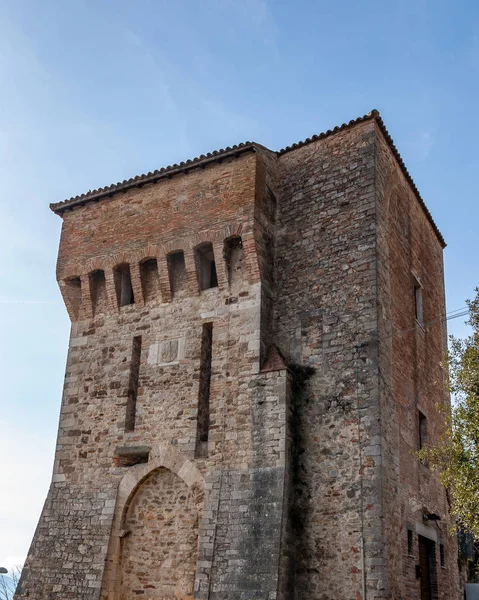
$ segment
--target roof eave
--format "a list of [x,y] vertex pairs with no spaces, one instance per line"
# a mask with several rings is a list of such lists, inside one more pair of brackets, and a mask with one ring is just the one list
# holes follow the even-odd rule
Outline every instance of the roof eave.
[[[84,205],[90,202],[97,202],[104,198],[136,188],[155,183],[163,179],[169,179],[178,174],[186,174],[195,168],[203,168],[212,163],[217,162],[249,152],[256,152],[264,147],[252,142],[247,142],[203,155],[179,164],[175,164],[147,174],[142,175],[68,199],[62,202],[50,204],[51,210],[59,215],[78,206]],[[280,156],[314,142],[331,136],[365,122],[372,121],[376,122],[402,171],[431,225],[442,248],[446,248],[446,243],[434,220],[418,190],[378,111],[374,109],[370,113],[330,130],[289,146],[278,151],[275,155]]]
[[392,139],[378,111],[374,108],[371,112],[364,116],[350,121],[325,132],[311,137],[280,150],[277,154],[280,156],[314,142],[331,136],[342,131],[344,131],[364,122],[372,121],[376,122],[384,138],[391,150],[402,172],[409,184],[433,229],[434,232],[443,249],[447,246],[443,237],[416,186],[413,179],[405,165],[403,160]]
[[97,202],[104,198],[112,196],[122,192],[126,192],[131,189],[142,187],[149,184],[153,184],[163,179],[170,179],[174,176],[180,174],[188,174],[192,169],[204,168],[211,163],[218,162],[231,158],[236,158],[245,153],[257,151],[256,145],[252,142],[247,142],[238,145],[203,155],[193,159],[166,167],[159,170],[142,175],[102,188],[56,203],[51,203],[50,208],[53,212],[59,215],[76,207],[84,205],[91,202]]

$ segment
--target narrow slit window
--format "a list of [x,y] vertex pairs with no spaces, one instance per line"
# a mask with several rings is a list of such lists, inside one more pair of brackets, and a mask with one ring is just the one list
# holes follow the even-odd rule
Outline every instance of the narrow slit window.
[[72,277],[64,280],[64,289],[66,298],[69,305],[69,309],[72,313],[71,316],[73,320],[77,320],[79,316],[82,298],[81,282],[80,277]]
[[241,237],[237,236],[237,237],[228,238],[225,242],[224,247],[224,254],[228,275],[229,286],[233,286],[242,280],[243,264],[244,257],[243,246]]
[[187,290],[187,275],[183,250],[171,253],[167,257],[168,273],[169,275],[170,289],[172,297]]
[[414,286],[414,296],[415,316],[416,322],[423,326],[423,305],[422,288],[417,281]]
[[420,411],[418,411],[418,415],[419,423],[418,421],[419,437],[419,449],[425,448],[427,441],[427,419],[425,415]]
[[136,415],[137,393],[138,389],[142,340],[140,335],[133,338],[132,355],[130,365],[130,370],[128,386],[128,393],[126,409],[125,424],[125,431],[132,431],[135,429]]
[[276,219],[277,207],[277,201],[275,195],[269,186],[266,186],[266,193],[265,204],[266,212],[271,221],[274,223]]
[[212,322],[203,324],[202,330],[200,363],[200,370],[198,400],[197,427],[196,457],[203,457],[207,456],[208,443],[210,423],[210,412],[209,408],[211,374],[212,352],[212,339],[213,325]]
[[214,256],[213,247],[211,243],[205,243],[198,247],[195,252],[195,259],[199,289],[204,290],[217,287],[218,285],[216,266]]
[[440,565],[441,567],[445,567],[445,549],[444,544],[441,543],[440,546]]
[[412,555],[413,553],[413,531],[410,529],[408,529],[407,532],[407,541],[408,555]]
[[144,302],[150,302],[159,296],[159,281],[157,260],[153,258],[142,261],[140,265],[140,272],[142,287]]
[[124,264],[117,266],[114,270],[115,287],[118,305],[120,307],[132,304],[134,303],[134,295],[131,281],[130,264]]
[[90,274],[90,284],[93,313],[95,315],[107,309],[107,299],[105,275],[103,270],[97,270]]

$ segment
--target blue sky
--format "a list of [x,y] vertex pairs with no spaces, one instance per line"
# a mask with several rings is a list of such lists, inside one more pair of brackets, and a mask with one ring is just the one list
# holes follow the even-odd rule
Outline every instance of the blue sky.
[[[55,264],[61,220],[48,210],[49,203],[241,141],[254,140],[275,150],[369,112],[373,107],[378,109],[448,244],[445,254],[448,311],[462,307],[479,284],[477,238],[479,217],[475,177],[479,170],[477,103],[479,84],[479,3],[465,0],[342,1],[204,0],[151,1],[101,0],[0,0],[0,365],[2,380],[0,431],[1,468],[0,473],[0,565],[20,561],[27,552],[50,480],[68,337],[69,323],[55,280]],[[450,322],[450,331],[462,335],[466,331],[460,318]]]

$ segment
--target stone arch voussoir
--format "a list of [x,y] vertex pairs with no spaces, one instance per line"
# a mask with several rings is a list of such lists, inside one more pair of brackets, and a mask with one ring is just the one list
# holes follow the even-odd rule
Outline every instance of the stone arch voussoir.
[[158,249],[165,257],[170,254],[179,251],[183,251],[186,247],[186,242],[183,238],[179,238],[162,244],[159,244]]
[[108,261],[108,268],[113,269],[122,264],[128,264],[130,265],[136,263],[136,258],[129,253],[125,252],[114,253]]
[[106,271],[109,265],[108,264],[103,258],[96,257],[91,259],[87,261],[86,266],[86,274],[89,274],[96,271],[101,270]]
[[204,480],[203,476],[195,464],[175,449],[167,444],[160,444],[151,450],[148,463],[144,464],[140,464],[130,468],[128,472],[120,482],[118,490],[116,510],[122,521],[126,512],[129,502],[144,479],[155,470],[162,467],[169,470],[183,480],[186,485],[190,488],[194,488],[196,492],[196,502],[198,507],[202,504],[204,491]]
[[214,236],[214,242],[221,243],[229,238],[238,236],[242,236],[243,230],[243,223],[231,223],[217,231]]
[[138,256],[138,263],[140,264],[146,261],[146,260],[153,259],[157,260],[162,257],[162,252],[158,245],[148,244]]
[[193,250],[197,248],[203,244],[210,243],[212,244],[215,238],[215,233],[211,230],[206,230],[201,232],[200,232],[191,237],[188,241],[188,247]]

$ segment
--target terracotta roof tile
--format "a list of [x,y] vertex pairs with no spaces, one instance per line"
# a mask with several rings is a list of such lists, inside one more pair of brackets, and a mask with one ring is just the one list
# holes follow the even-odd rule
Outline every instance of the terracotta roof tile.
[[410,185],[419,203],[423,209],[437,237],[443,248],[447,245],[431,215],[413,180],[380,115],[379,111],[375,109],[368,114],[338,126],[333,129],[299,142],[293,144],[281,150],[277,154],[280,156],[286,153],[309,144],[317,140],[325,138],[353,127],[358,124],[368,121],[374,120],[378,125],[383,135],[398,163],[406,179]]
[[90,190],[86,193],[72,197],[61,202],[50,204],[51,210],[57,214],[59,214],[74,207],[85,204],[89,202],[96,202],[102,199],[135,187],[139,187],[151,183],[155,183],[164,178],[170,178],[174,175],[181,173],[185,174],[194,168],[201,168],[212,162],[217,162],[230,157],[236,157],[246,152],[256,152],[256,145],[250,142],[246,142],[234,146],[200,155],[199,157],[168,166],[155,171],[133,177],[127,180],[94,190]]
[[[247,142],[215,151],[175,164],[101,188],[73,197],[62,202],[50,204],[51,210],[58,214],[89,202],[97,202],[103,198],[151,183],[155,183],[162,179],[171,177],[181,173],[185,174],[195,168],[202,168],[211,163],[216,162],[248,152],[254,152],[263,147],[253,142]],[[364,122],[374,120],[378,125],[397,161],[405,177],[413,190],[443,248],[446,246],[444,239],[433,219],[402,159],[378,111],[373,110],[368,114],[316,135],[286,147],[275,153],[280,156],[318,140],[326,138]]]

